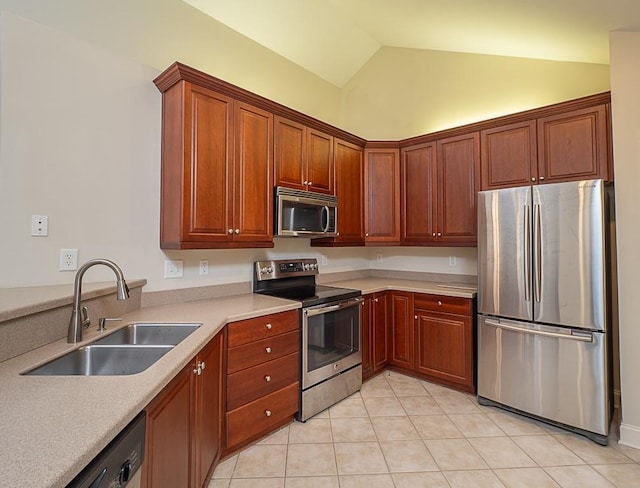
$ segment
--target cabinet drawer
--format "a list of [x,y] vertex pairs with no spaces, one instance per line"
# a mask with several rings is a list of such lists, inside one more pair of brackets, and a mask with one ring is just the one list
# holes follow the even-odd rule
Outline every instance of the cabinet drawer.
[[453,297],[444,295],[422,294],[416,293],[414,296],[414,307],[417,309],[422,309],[455,314],[468,315],[472,314],[471,305],[472,300],[467,298]]
[[243,369],[255,366],[264,362],[273,360],[295,352],[299,351],[300,347],[299,340],[299,331],[294,331],[263,340],[228,349],[228,364],[227,369],[228,373],[233,373]]
[[227,435],[227,448],[232,448],[261,433],[267,432],[293,415],[298,409],[299,382],[295,383],[227,413],[226,417]]
[[228,375],[227,382],[227,410],[231,410],[284,387],[299,380],[299,353],[295,353]]
[[228,347],[235,347],[271,337],[291,331],[299,330],[299,310],[294,310],[255,318],[228,324]]

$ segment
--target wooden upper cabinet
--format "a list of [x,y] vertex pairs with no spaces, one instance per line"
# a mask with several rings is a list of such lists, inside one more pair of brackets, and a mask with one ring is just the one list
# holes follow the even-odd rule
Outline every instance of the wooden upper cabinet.
[[363,163],[364,149],[360,146],[335,138],[334,143],[335,169],[335,180],[336,194],[338,201],[337,224],[337,236],[333,238],[311,239],[311,246],[358,246],[364,244],[363,223]]
[[320,131],[312,129],[301,124],[276,115],[275,120],[275,135],[274,139],[275,151],[275,186],[283,186],[296,189],[312,191],[328,194],[334,194],[334,150],[333,137]]
[[481,132],[481,189],[486,190],[529,185],[536,180],[538,172],[537,163],[536,120],[523,122],[485,130]]
[[442,243],[460,245],[475,245],[477,238],[477,222],[476,195],[479,188],[480,140],[478,131],[470,134],[448,138],[437,141],[438,197],[437,241]]
[[195,249],[227,247],[273,247],[272,234],[272,114],[211,90],[181,80],[163,93],[161,197],[161,220],[160,243],[162,249]]
[[481,190],[587,179],[612,179],[609,137],[609,115],[607,103],[595,106],[579,109],[485,130],[481,132],[482,162]]
[[400,175],[399,150],[391,148],[365,149],[365,169],[364,173],[365,187],[365,199],[364,203],[365,219],[365,242],[380,244],[398,244],[400,240]]
[[273,117],[270,113],[247,104],[235,102],[235,153],[234,176],[234,214],[233,241],[238,242],[271,242],[273,235],[273,226],[272,209],[273,205],[272,178],[272,143]]
[[435,223],[437,218],[436,207],[437,184],[436,147],[435,143],[427,143],[401,149],[401,239],[403,243],[422,243],[435,242]]
[[543,183],[559,182],[584,179],[611,179],[608,145],[608,117],[606,104],[594,107],[578,110],[564,114],[540,118],[537,122],[538,133],[539,181]]

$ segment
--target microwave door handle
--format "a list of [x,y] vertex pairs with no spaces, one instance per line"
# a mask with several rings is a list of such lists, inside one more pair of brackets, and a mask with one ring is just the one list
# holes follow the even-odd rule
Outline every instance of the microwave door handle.
[[329,220],[330,222],[329,215],[329,206],[325,205],[322,210],[322,217],[326,219],[326,223],[323,227],[322,231],[326,233],[328,231],[329,227]]

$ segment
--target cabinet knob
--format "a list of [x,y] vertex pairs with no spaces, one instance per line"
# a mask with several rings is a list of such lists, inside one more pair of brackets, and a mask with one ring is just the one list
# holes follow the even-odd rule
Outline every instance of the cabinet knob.
[[271,377],[270,375],[266,375],[264,378],[266,382],[270,382],[272,378]]
[[531,179],[532,182],[535,182],[537,180],[535,179],[537,178],[533,177]]
[[436,232],[432,233],[432,237],[436,237],[436,233],[434,233]]
[[309,186],[313,185],[313,184],[310,180],[308,183]]
[[272,350],[271,347],[266,347],[265,350],[266,353],[269,354],[273,351]]
[[233,234],[233,229],[228,229],[228,234]]
[[271,330],[272,329],[272,325],[271,323],[267,323],[265,326],[267,330]]
[[540,181],[544,181],[546,179],[542,176],[540,177],[539,178]]
[[304,182],[303,180],[303,185],[308,185],[309,184],[307,180],[305,180]]
[[380,299],[376,298],[375,297],[374,302],[378,303],[380,301],[378,300]]
[[202,370],[204,370],[206,366],[206,363],[204,361],[200,362],[201,371]]
[[414,315],[414,319],[417,320],[418,318],[418,316],[416,315]]
[[369,235],[369,233],[367,233],[366,232],[365,237],[368,237]]
[[266,417],[270,417],[272,414],[273,413],[269,410],[265,410],[265,415]]
[[441,237],[442,235],[442,234],[440,231],[438,234],[438,237]]
[[437,302],[438,306],[442,306],[442,301],[439,301]]
[[235,229],[235,234],[239,234],[240,233],[240,229]]

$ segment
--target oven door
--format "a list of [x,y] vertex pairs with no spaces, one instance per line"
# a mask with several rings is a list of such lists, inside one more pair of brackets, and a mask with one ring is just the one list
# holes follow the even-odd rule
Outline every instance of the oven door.
[[360,304],[363,298],[359,297],[336,303],[323,305],[303,309],[302,340],[302,386],[303,390],[346,370],[362,362],[361,343],[361,333]]

